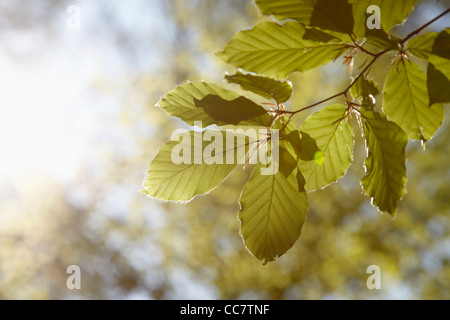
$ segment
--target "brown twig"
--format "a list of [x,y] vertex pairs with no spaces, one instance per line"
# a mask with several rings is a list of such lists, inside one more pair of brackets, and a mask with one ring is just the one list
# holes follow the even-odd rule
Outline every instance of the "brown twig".
[[[312,104],[300,109],[293,111],[284,111],[283,114],[290,114],[289,120],[296,114],[314,107],[328,101],[333,99],[342,95],[346,95],[351,88],[369,69],[376,61],[380,57],[391,50],[387,49],[376,54],[374,54],[366,50],[355,41],[351,35],[350,35],[355,47],[368,54],[373,56],[372,60],[367,64],[363,70],[359,73],[357,77],[353,79],[351,83],[342,91],[329,97]],[[445,11],[439,15],[422,26],[418,28],[410,33],[399,42],[401,45],[409,39],[415,35],[419,33],[428,26],[442,17],[446,14],[450,12],[450,8]]]

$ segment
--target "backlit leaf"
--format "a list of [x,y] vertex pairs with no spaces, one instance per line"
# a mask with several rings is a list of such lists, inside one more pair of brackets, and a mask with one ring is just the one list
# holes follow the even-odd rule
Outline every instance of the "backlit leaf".
[[432,52],[434,43],[439,33],[435,32],[431,32],[416,36],[407,42],[406,47],[412,54],[424,60],[428,60],[429,56]]
[[292,86],[290,82],[286,81],[281,81],[266,77],[240,73],[239,72],[233,75],[225,75],[226,80],[230,83],[235,83],[240,85],[242,89],[250,91],[267,99],[274,99],[278,103],[282,103],[286,101],[291,97],[292,93]]
[[429,62],[433,64],[437,70],[444,74],[450,81],[450,27],[440,32],[438,36],[437,36],[433,45],[432,54],[429,58]]
[[404,58],[398,58],[392,66],[384,86],[383,92],[384,96],[383,103],[383,109],[390,121],[394,122],[402,128],[408,135],[410,139],[430,140],[433,135],[442,123],[444,118],[444,111],[443,106],[439,104],[435,104],[430,107],[430,99],[428,95],[427,79],[427,75],[413,62]]
[[398,38],[392,35],[387,34],[383,29],[368,29],[366,28],[365,32],[365,36],[366,40],[365,44],[374,46],[381,50],[398,50],[401,39]]
[[350,40],[348,34],[352,34],[354,21],[353,22],[352,6],[345,0],[335,0],[331,1],[325,0],[279,0],[275,1],[271,0],[255,0],[256,3],[263,14],[268,15],[273,15],[278,19],[282,20],[287,19],[294,19],[308,26],[315,27],[325,30],[334,34],[340,34],[340,38]]
[[434,67],[434,65],[429,63],[427,70],[427,84],[430,100],[430,105],[437,103],[450,103],[450,80],[443,74]]
[[403,22],[411,12],[419,0],[404,0],[400,1],[384,0],[349,0],[349,3],[353,5],[353,15],[355,19],[355,33],[359,36],[365,35],[366,23],[367,19],[373,14],[366,12],[368,7],[372,5],[376,5],[380,8],[381,28],[387,32],[394,26]]
[[378,208],[381,212],[387,212],[395,216],[397,209],[397,203],[405,193],[406,176],[405,157],[405,150],[408,140],[407,135],[394,123],[388,121],[384,115],[368,110],[361,109],[362,119],[366,141],[366,146],[368,154],[365,163],[366,174],[361,182],[364,191],[372,200],[372,204]]
[[304,121],[299,130],[302,136],[302,143],[301,158],[299,164],[299,168],[304,177],[306,182],[305,187],[306,191],[312,191],[326,186],[340,179],[345,174],[353,159],[353,130],[346,114],[346,107],[342,105],[330,105],[311,115]]
[[265,263],[272,261],[285,253],[288,249],[292,247],[299,237],[305,220],[308,208],[308,200],[305,190],[299,191],[298,185],[299,181],[295,173],[297,170],[287,177],[281,171],[274,175],[261,175],[261,165],[258,165],[254,170],[250,179],[244,187],[240,200],[241,209],[239,213],[239,218],[241,222],[241,227],[240,231],[246,246],[251,253],[257,258]]
[[269,15],[273,15],[278,19],[282,20],[287,19],[292,19],[296,20],[305,24],[309,24],[316,0],[279,0],[275,1],[271,0],[255,0],[256,3],[260,10],[262,14]]
[[350,89],[350,92],[354,100],[355,99],[359,99],[361,102],[361,106],[365,108],[372,109],[375,105],[375,97],[379,92],[377,84],[373,80],[364,78],[362,75]]
[[[234,67],[280,79],[284,79],[291,73],[295,71],[306,71],[327,64],[343,54],[347,51],[347,45],[336,42],[321,42],[304,38],[306,28],[297,22],[289,21],[284,26],[273,22],[263,22],[255,26],[253,29],[239,32],[233,38],[226,46],[223,52],[219,52],[218,56],[222,58],[225,62],[232,64]],[[311,32],[307,35],[311,36]]]
[[435,68],[450,80],[450,28],[448,28],[439,33],[432,32],[417,36],[410,40],[407,44],[407,48],[412,54],[433,64]]
[[166,95],[158,102],[158,106],[165,110],[171,115],[181,119],[190,125],[194,125],[194,121],[202,121],[203,128],[212,124],[223,125],[233,124],[236,125],[265,126],[270,122],[270,117],[266,112],[264,108],[245,98],[232,91],[224,89],[216,85],[203,82],[197,82],[193,83],[187,83],[179,86]]
[[[163,145],[156,156],[151,163],[144,184],[142,193],[148,196],[167,201],[172,201],[185,202],[189,201],[198,195],[207,193],[219,185],[231,172],[235,168],[239,161],[243,161],[244,157],[238,157],[241,151],[244,156],[248,151],[248,145],[250,142],[239,144],[234,142],[232,136],[225,135],[223,131],[214,131],[219,135],[222,148],[209,153],[204,154],[205,148],[215,142],[215,138],[211,138],[212,142],[203,141],[205,133],[191,131],[175,136],[167,143]],[[182,156],[187,155],[188,162],[176,164],[173,157],[174,153]],[[226,164],[226,151],[234,149],[234,160],[232,164]],[[207,156],[212,153],[216,156],[221,159],[222,164],[208,164],[208,160],[215,160]],[[208,130],[210,133],[214,130]]]

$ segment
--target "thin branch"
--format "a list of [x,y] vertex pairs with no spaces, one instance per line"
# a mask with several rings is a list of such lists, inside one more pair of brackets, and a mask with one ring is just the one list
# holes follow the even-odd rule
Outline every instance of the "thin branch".
[[374,57],[359,74],[341,94],[346,94],[350,89],[359,79],[376,61],[381,56],[389,51],[389,49],[385,49],[387,50],[382,51],[374,56]]
[[448,9],[436,17],[425,24],[419,28],[413,31],[404,38],[401,40],[400,44],[402,44],[408,40],[415,35],[419,33],[424,29],[434,22],[442,17],[446,14],[450,12],[450,8]]
[[376,54],[369,51],[362,46],[355,42],[354,41],[354,46],[363,52],[367,54],[372,56],[376,56]]
[[[362,51],[372,56],[372,59],[358,75],[357,77],[353,79],[351,83],[342,91],[329,97],[312,104],[300,109],[293,111],[284,111],[283,114],[290,114],[289,120],[296,114],[314,107],[328,101],[333,99],[342,95],[346,95],[351,88],[369,69],[376,61],[380,57],[391,50],[387,49],[376,54],[370,52],[365,49],[355,41],[351,34],[347,32],[352,40],[354,44],[352,47],[356,47]],[[401,45],[416,34],[420,33],[423,29],[442,17],[446,14],[450,12],[450,8],[445,11],[419,28],[413,31],[400,41]]]
[[285,113],[291,114],[293,115],[305,110],[312,108],[318,105],[328,101],[339,96],[343,94],[343,91],[332,96],[322,100],[313,104],[298,110],[294,111],[285,111]]
[[349,36],[353,43],[353,47],[356,48],[357,48],[362,51],[369,55],[373,56],[377,55],[367,50],[363,47],[364,46],[357,43],[357,42],[351,33],[344,29],[348,36]]
[[314,107],[342,95],[345,95],[350,89],[364,74],[375,62],[378,58],[390,50],[387,49],[375,55],[374,57],[358,75],[344,90],[334,95],[317,102],[301,109],[294,111],[286,111],[283,113],[291,114],[291,116],[298,113]]

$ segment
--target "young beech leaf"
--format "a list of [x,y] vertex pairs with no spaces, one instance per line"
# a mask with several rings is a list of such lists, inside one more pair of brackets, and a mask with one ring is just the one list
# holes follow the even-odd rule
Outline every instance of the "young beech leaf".
[[[293,173],[294,169],[298,167],[298,165],[301,155],[302,145],[302,141],[303,137],[301,137],[300,133],[294,125],[285,118],[284,117],[283,122],[287,125],[283,125],[281,122],[277,122],[274,127],[280,129],[279,139],[280,153],[279,157],[280,159],[280,171],[287,177]],[[299,192],[304,192],[305,180],[303,174],[297,170],[296,176],[298,180],[298,188]]]
[[427,60],[432,52],[434,43],[439,33],[435,32],[427,32],[429,33],[422,34],[414,37],[406,43],[406,49],[412,54],[422,59]]
[[440,32],[438,36],[437,36],[433,45],[432,54],[429,58],[429,62],[433,64],[437,70],[444,74],[450,81],[450,27]]
[[428,94],[427,79],[427,75],[413,62],[402,57],[395,61],[390,70],[383,89],[383,109],[390,121],[394,122],[402,128],[408,135],[410,139],[430,140],[435,132],[443,122],[444,118],[444,110],[443,105],[435,104],[430,107],[430,99]]
[[280,141],[279,152],[279,171],[281,171],[287,178],[293,172],[296,167],[297,169],[297,160],[290,144],[285,141]]
[[350,92],[354,100],[360,99],[362,107],[369,109],[373,109],[375,105],[375,96],[379,93],[378,86],[374,81],[370,79],[366,79],[365,77],[360,77],[352,87],[350,88]]
[[222,98],[219,96],[210,94],[199,100],[194,98],[194,103],[196,107],[200,108],[214,120],[216,124],[229,124],[236,125],[247,122],[250,126],[252,122],[247,120],[254,119],[264,115],[267,116],[266,110],[252,101],[242,96],[230,101]]
[[353,7],[353,14],[355,21],[355,26],[354,30],[356,35],[359,37],[363,37],[367,28],[366,23],[367,19],[374,13],[367,13],[367,8],[372,5],[376,5],[380,8],[381,22],[380,20],[381,27],[385,32],[389,32],[392,27],[403,22],[411,12],[419,0],[403,0],[399,1],[387,0],[349,0],[349,2]]
[[257,258],[265,263],[272,261],[283,254],[292,247],[299,237],[305,220],[308,208],[308,201],[306,193],[304,190],[299,191],[299,186],[298,184],[300,180],[297,176],[297,168],[287,177],[280,171],[274,175],[260,175],[261,164],[254,169],[250,179],[245,186],[241,194],[240,203],[241,209],[239,213],[239,217],[241,224],[240,231],[246,246],[251,253]]
[[362,120],[366,142],[366,147],[368,154],[365,163],[366,173],[361,182],[364,191],[372,200],[372,204],[378,208],[381,212],[387,212],[393,216],[395,216],[397,209],[397,203],[401,199],[405,192],[406,177],[405,156],[405,148],[408,142],[408,138],[404,131],[394,123],[387,120],[385,115],[368,110],[361,109]]
[[342,105],[330,105],[311,115],[304,121],[299,130],[302,136],[302,146],[301,155],[299,163],[299,169],[306,181],[305,188],[308,192],[321,188],[323,188],[344,176],[353,159],[353,130],[346,114],[346,107]]
[[304,24],[308,25],[310,21],[313,11],[316,0],[279,0],[275,1],[271,0],[255,0],[256,3],[260,10],[262,14],[267,15],[273,15],[278,19],[282,20],[287,19],[291,19],[296,20]]
[[450,103],[450,80],[441,72],[436,69],[433,64],[429,63],[427,70],[427,84],[430,100],[430,105],[437,103]]
[[[297,166],[300,156],[301,146],[300,133],[295,126],[291,123],[286,124],[288,125],[281,129],[280,135],[279,148],[280,170],[287,178]],[[302,191],[304,188],[304,183],[299,187]]]
[[331,1],[327,0],[317,0],[314,6],[309,25],[315,27],[325,30],[338,32],[347,35],[352,34],[354,26],[354,19],[352,11],[352,7],[347,0],[335,0]]
[[401,39],[398,38],[392,35],[387,34],[383,29],[368,29],[366,28],[365,32],[365,36],[366,40],[365,44],[374,46],[381,50],[398,50]]
[[232,91],[224,89],[216,85],[203,82],[196,82],[194,83],[187,83],[179,86],[166,95],[158,102],[158,106],[165,110],[171,115],[181,119],[190,125],[194,125],[194,121],[202,121],[203,128],[214,123],[220,126],[229,124],[247,126],[267,126],[270,121],[270,117],[266,112],[264,108],[245,98]]
[[420,58],[428,61],[441,73],[450,80],[450,28],[448,28],[439,33],[432,32],[417,36],[410,40],[407,44],[407,50],[414,55]]
[[[191,131],[172,137],[171,141],[163,145],[151,163],[144,184],[142,193],[148,196],[167,201],[187,202],[198,195],[207,193],[220,184],[243,159],[248,151],[250,144],[256,142],[246,141],[241,143],[233,141],[235,137],[227,135],[222,131],[207,130],[208,133]],[[227,164],[226,153],[233,149],[234,159],[231,164]],[[174,152],[180,158],[186,159],[177,165],[173,158]],[[213,138],[207,138],[204,134],[210,134]]]
[[292,94],[292,84],[288,81],[281,81],[266,77],[262,76],[258,76],[249,74],[244,74],[239,72],[232,75],[226,75],[225,78],[229,83],[239,84],[242,89],[248,91],[252,92],[263,97],[267,99],[273,99],[279,104],[289,100]]
[[290,20],[283,25],[267,21],[256,25],[253,29],[239,32],[232,39],[226,46],[223,52],[217,53],[224,61],[233,65],[234,67],[280,79],[284,79],[291,73],[295,71],[306,71],[329,63],[346,52],[348,47],[346,44],[338,42],[322,42],[304,38],[306,30],[305,26],[299,23]]
[[337,36],[344,40],[352,40],[348,35],[352,33],[354,20],[352,12],[352,6],[348,4],[347,0],[280,0],[275,1],[271,0],[255,0],[256,3],[263,14],[268,15],[273,15],[278,19],[282,20],[287,19],[293,19],[307,26],[319,28],[329,33]]

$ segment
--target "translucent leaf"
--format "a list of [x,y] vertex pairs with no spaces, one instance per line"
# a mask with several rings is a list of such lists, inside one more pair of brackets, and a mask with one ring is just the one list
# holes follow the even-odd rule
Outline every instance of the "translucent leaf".
[[353,21],[352,8],[346,0],[280,0],[275,1],[271,0],[255,0],[256,3],[263,14],[268,15],[273,15],[278,19],[282,20],[287,19],[294,19],[308,26],[316,27],[336,35],[337,34],[341,39],[350,40],[347,35],[352,33],[354,21]]
[[[293,123],[284,118],[283,121],[286,125],[281,125],[281,130],[279,135],[280,155],[280,171],[287,177],[297,168],[300,160],[302,147],[302,142],[301,135]],[[303,174],[297,170],[296,177],[298,181],[298,188],[299,192],[304,192],[305,180]],[[273,127],[278,128],[278,123]]]
[[450,79],[450,28],[446,28],[440,33],[432,32],[417,36],[410,40],[407,44],[407,49],[414,55],[428,61],[433,64],[436,69]]
[[253,119],[260,117],[267,117],[267,113],[266,110],[252,101],[246,98],[241,96],[231,101],[224,99],[216,95],[210,94],[199,100],[194,99],[194,103],[196,107],[201,109],[213,119],[215,124],[221,125],[222,124],[229,124],[236,125],[241,124],[253,125],[254,123]]
[[181,119],[190,125],[194,125],[194,121],[202,121],[202,125],[205,127],[212,124],[223,125],[232,124],[236,125],[265,126],[270,122],[270,117],[264,108],[230,90],[227,90],[213,84],[209,84],[204,82],[197,82],[193,83],[187,83],[179,86],[166,95],[158,102],[158,106],[165,110],[171,115]]
[[304,38],[306,30],[304,26],[296,22],[288,21],[284,26],[273,22],[263,22],[255,26],[253,29],[239,32],[233,38],[226,46],[223,52],[219,52],[218,56],[222,58],[225,62],[232,64],[234,67],[280,79],[284,79],[291,73],[295,71],[306,71],[329,63],[347,51],[347,45],[336,42],[322,42],[309,39],[312,34],[308,32],[308,39]]
[[233,75],[226,75],[225,77],[229,83],[235,83],[240,85],[243,90],[250,91],[267,99],[274,99],[278,103],[282,103],[286,101],[291,97],[292,93],[292,84],[288,81],[281,81],[266,77],[240,73],[239,72]]
[[383,29],[368,29],[366,28],[365,32],[366,44],[374,46],[381,50],[398,50],[399,46],[398,45],[402,40],[392,35],[387,34]]
[[398,58],[392,66],[384,86],[383,92],[384,96],[383,103],[383,109],[390,121],[394,122],[402,128],[408,135],[410,139],[430,140],[435,132],[443,122],[444,116],[444,111],[443,106],[439,104],[435,104],[430,107],[430,99],[428,94],[427,79],[427,75],[416,64],[409,60],[402,58]]
[[352,6],[345,0],[335,0],[331,1],[327,0],[317,0],[312,13],[311,19],[309,25],[330,31],[334,31],[346,34],[352,34],[354,25],[354,19],[352,11]]
[[437,103],[450,103],[450,80],[443,74],[434,67],[434,65],[429,63],[427,70],[427,84],[430,100],[430,105]]
[[256,3],[260,10],[262,14],[267,15],[273,15],[278,19],[282,20],[287,19],[292,19],[296,20],[305,24],[309,24],[316,0],[279,0],[275,1],[271,0],[255,0]]
[[432,54],[429,58],[429,62],[433,64],[437,70],[444,74],[450,81],[450,27],[440,32],[438,36],[437,36],[433,45]]
[[[215,138],[211,138],[212,142],[207,142],[204,138],[205,133],[193,131],[174,136],[168,143],[163,145],[156,156],[151,163],[144,184],[142,193],[148,196],[167,201],[172,201],[185,202],[189,201],[198,195],[207,193],[220,184],[230,173],[236,166],[238,162],[242,162],[247,152],[250,141],[240,144],[236,143],[232,140],[234,136],[227,136],[221,131],[215,131],[221,140],[221,148],[210,152],[205,152],[206,147],[212,148],[211,144],[216,142]],[[234,161],[228,161],[233,163],[227,165],[226,156],[226,152],[233,149]],[[188,159],[185,163],[180,163],[179,159],[174,160],[174,154],[181,157],[184,156]],[[219,164],[213,163],[212,156],[217,157]],[[214,130],[208,130],[210,133]]]
[[365,35],[366,23],[367,20],[373,13],[367,13],[367,8],[371,5],[377,5],[380,9],[381,28],[387,33],[393,26],[403,22],[411,12],[419,0],[404,0],[400,1],[384,0],[349,0],[349,2],[353,7],[353,14],[355,21],[355,34],[360,37]]
[[257,258],[265,263],[272,261],[283,254],[292,247],[299,237],[304,223],[308,208],[308,200],[305,190],[300,191],[298,186],[299,180],[295,174],[296,170],[291,174],[287,178],[281,171],[274,175],[260,175],[261,166],[259,164],[253,172],[251,177],[245,186],[241,195],[240,201],[241,209],[239,213],[239,218],[241,222],[241,227],[240,231],[246,246],[251,253]]
[[420,59],[428,60],[429,56],[432,52],[434,43],[439,33],[435,32],[431,32],[416,36],[407,42],[406,47],[411,53],[417,57],[422,58]]
[[408,140],[407,135],[394,123],[388,121],[384,115],[368,110],[361,110],[361,111],[367,150],[368,154],[365,163],[366,173],[361,182],[364,191],[372,200],[372,204],[378,208],[381,212],[387,212],[395,216],[397,209],[397,204],[404,194],[406,181],[405,150]]
[[[301,145],[302,145],[300,132],[299,131],[292,122],[288,122],[286,118],[283,119],[284,123],[286,123],[283,130],[280,133],[280,140],[281,142],[286,141],[286,142],[289,146],[285,148],[296,158],[299,158],[301,154]],[[277,128],[277,126],[273,127]]]
[[432,32],[417,36],[410,40],[407,44],[407,48],[412,54],[433,64],[435,68],[450,80],[450,28],[448,28],[439,33]]
[[303,39],[307,40],[311,40],[319,42],[329,42],[333,41],[338,42],[342,40],[342,38],[329,33],[324,32],[319,29],[311,27],[307,27],[303,36]]
[[[356,39],[366,38],[366,42],[365,43],[376,47],[381,50],[393,50],[398,49],[398,44],[401,40],[387,33],[390,27],[387,29],[383,28],[379,29],[375,28],[370,30],[367,26],[367,22],[369,18],[372,18],[373,12],[367,13],[369,6],[374,5],[379,5],[381,13],[380,25],[386,24],[386,21],[382,20],[389,18],[389,12],[384,12],[380,6],[382,1],[351,0],[350,1],[355,21],[353,31]],[[391,23],[387,23],[388,26]]]
[[356,82],[350,89],[350,92],[354,100],[359,99],[361,100],[361,106],[369,109],[373,109],[375,105],[375,96],[379,93],[378,86],[374,81],[370,79],[366,79],[365,77],[360,77]]
[[302,144],[301,155],[299,163],[299,169],[306,181],[305,188],[308,192],[321,188],[323,188],[344,176],[353,159],[353,130],[346,114],[346,107],[342,105],[330,105],[311,115],[304,121],[299,130],[302,136]]

